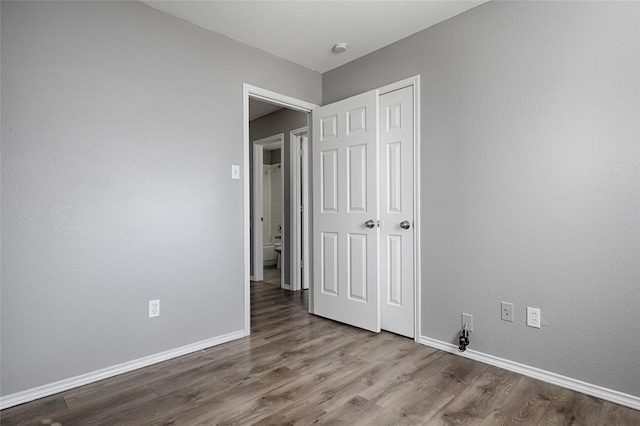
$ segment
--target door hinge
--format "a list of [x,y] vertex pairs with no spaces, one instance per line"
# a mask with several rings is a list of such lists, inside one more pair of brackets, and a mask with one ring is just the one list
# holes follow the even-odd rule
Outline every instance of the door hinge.
[[300,157],[302,158],[304,156],[303,151],[301,148],[300,153]]
[[300,260],[300,267],[301,269],[304,268],[304,264],[302,260]]

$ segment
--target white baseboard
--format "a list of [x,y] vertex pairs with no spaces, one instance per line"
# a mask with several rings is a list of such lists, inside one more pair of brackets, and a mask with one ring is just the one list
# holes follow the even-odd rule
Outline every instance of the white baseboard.
[[222,344],[234,340],[245,337],[245,332],[243,330],[230,333],[217,337],[197,342],[177,348],[95,371],[81,375],[12,394],[6,396],[0,397],[0,410],[58,393],[64,391],[111,377],[161,362],[197,351],[210,347]]
[[627,394],[614,390],[595,385],[547,371],[476,351],[472,349],[468,349],[464,352],[459,352],[456,345],[423,336],[420,336],[419,343],[481,362],[515,372],[527,376],[605,400],[632,408],[636,410],[640,410],[640,397]]

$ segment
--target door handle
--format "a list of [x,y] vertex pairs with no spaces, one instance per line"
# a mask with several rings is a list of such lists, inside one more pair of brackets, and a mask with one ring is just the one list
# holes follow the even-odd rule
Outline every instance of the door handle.
[[364,224],[364,226],[371,229],[372,227],[373,229],[375,225],[375,221],[373,220],[367,220]]
[[401,222],[400,225],[401,228],[407,230],[405,229],[409,229],[411,225],[409,221],[405,220]]

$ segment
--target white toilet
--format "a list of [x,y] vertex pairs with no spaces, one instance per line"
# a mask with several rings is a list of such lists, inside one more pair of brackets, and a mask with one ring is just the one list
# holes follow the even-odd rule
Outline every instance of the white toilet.
[[277,254],[277,265],[276,263],[277,269],[281,269],[281,257],[282,245],[282,241],[278,241],[274,243],[273,247]]

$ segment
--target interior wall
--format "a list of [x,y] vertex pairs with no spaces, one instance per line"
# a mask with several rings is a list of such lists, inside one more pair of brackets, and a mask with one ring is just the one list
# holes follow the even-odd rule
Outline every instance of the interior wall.
[[263,151],[266,153],[268,152],[269,154],[268,162],[264,161],[265,164],[269,164],[271,165],[281,163],[281,156],[282,152],[280,148],[275,150],[269,151]]
[[[291,131],[307,126],[307,114],[305,113],[288,109],[282,109],[254,120],[249,123],[250,145],[253,141],[284,133],[284,141],[282,149],[280,150],[281,156],[280,160],[284,168],[284,219],[283,230],[284,236],[283,243],[284,251],[282,271],[284,282],[291,285],[288,255],[291,242],[289,225],[290,221],[290,206],[291,202],[290,173],[291,169],[290,158],[290,153],[291,149],[289,137]],[[253,149],[250,149],[250,160],[252,163],[253,153]],[[251,196],[253,193],[253,188],[251,184]]]
[[[1,175],[1,396],[23,391],[244,329],[244,181],[231,179],[231,164],[243,165],[243,82],[314,103],[321,102],[321,75],[163,13],[138,2],[1,2],[2,120]],[[148,300],[160,299],[160,317],[148,319]]]
[[[640,288],[640,109],[640,2],[490,2],[323,75],[323,104],[331,102],[417,74],[421,74],[421,147],[422,335],[454,344],[459,333],[462,312],[474,315],[471,349],[640,397],[640,340],[638,336]],[[525,306],[541,308],[541,329],[525,326]],[[500,301],[514,302],[514,322],[500,321]]]

